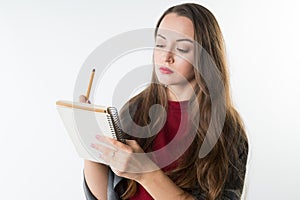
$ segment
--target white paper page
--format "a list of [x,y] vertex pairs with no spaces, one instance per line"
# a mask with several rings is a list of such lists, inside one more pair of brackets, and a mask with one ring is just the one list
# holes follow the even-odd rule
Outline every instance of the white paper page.
[[78,154],[81,158],[89,160],[106,164],[103,160],[99,158],[99,152],[90,146],[93,143],[101,143],[94,137],[97,135],[104,135],[113,138],[110,125],[108,122],[107,117],[111,117],[106,113],[94,112],[80,109],[76,109],[68,107],[62,106],[57,106],[58,111],[64,124],[68,134],[73,143]]

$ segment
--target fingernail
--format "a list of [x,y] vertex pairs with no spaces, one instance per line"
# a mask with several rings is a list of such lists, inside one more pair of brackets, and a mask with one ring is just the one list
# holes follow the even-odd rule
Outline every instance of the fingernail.
[[93,148],[95,148],[95,144],[92,143],[90,146]]
[[96,135],[96,138],[99,139],[102,137],[100,135]]

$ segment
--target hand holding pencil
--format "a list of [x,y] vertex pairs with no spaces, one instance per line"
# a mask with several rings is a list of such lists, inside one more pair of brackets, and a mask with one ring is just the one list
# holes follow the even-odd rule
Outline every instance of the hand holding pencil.
[[87,96],[81,95],[80,94],[79,101],[79,102],[84,103],[88,103],[90,104],[89,98],[90,92],[92,85],[93,80],[95,72],[95,69],[93,69],[92,72],[92,74],[91,74],[89,83],[88,88],[86,95]]

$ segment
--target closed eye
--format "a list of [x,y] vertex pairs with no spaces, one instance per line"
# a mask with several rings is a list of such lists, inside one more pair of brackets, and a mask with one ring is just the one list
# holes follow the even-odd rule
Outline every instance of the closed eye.
[[159,48],[163,48],[164,46],[165,45],[156,44],[155,46]]
[[186,50],[184,49],[177,48],[178,51],[184,53],[188,53],[189,51],[189,49]]

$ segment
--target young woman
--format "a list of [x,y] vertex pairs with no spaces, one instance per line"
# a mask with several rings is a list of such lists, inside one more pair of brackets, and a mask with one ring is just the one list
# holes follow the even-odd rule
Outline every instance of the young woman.
[[[107,161],[108,165],[85,161],[84,172],[84,187],[87,199],[140,199],[144,200],[151,199],[163,200],[172,199],[240,199],[243,189],[246,168],[248,149],[247,139],[242,121],[238,113],[234,108],[230,97],[229,80],[225,56],[225,48],[220,28],[215,18],[211,12],[202,6],[197,4],[188,3],[171,7],[162,15],[157,24],[155,34],[156,47],[153,54],[154,65],[152,79],[152,83],[138,95],[129,100],[128,105],[123,107],[120,115],[123,127],[128,136],[127,144],[97,136],[100,142],[91,145],[100,152],[101,158]],[[167,110],[165,120],[161,109],[151,109],[158,104]],[[106,140],[111,144],[114,150],[100,144]],[[87,102],[86,97],[80,96],[80,102]],[[206,153],[203,154],[203,148],[206,144]],[[208,61],[205,54],[209,55]],[[136,127],[148,127],[140,129]]]

